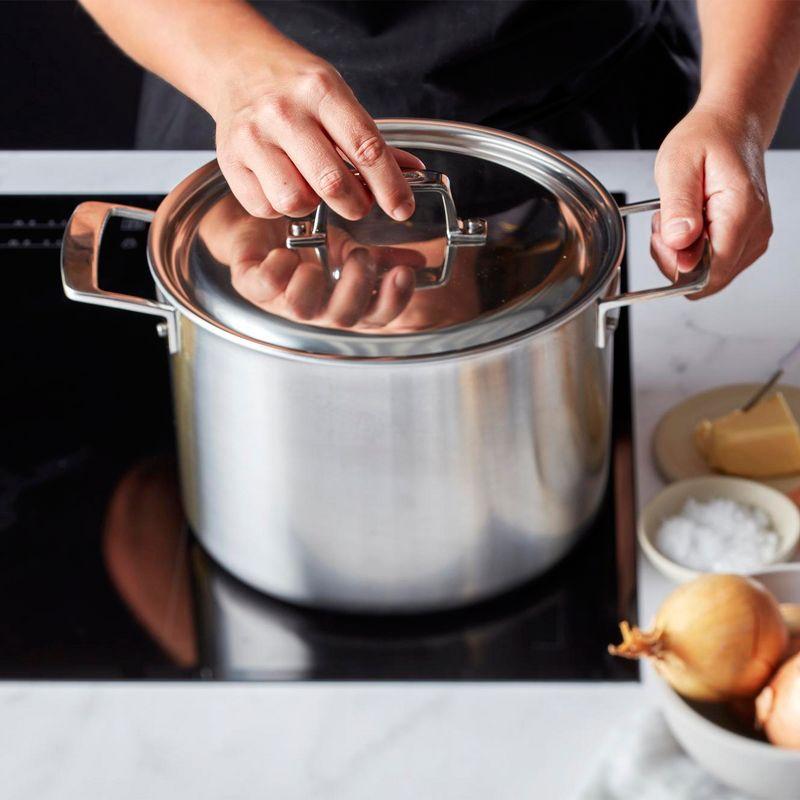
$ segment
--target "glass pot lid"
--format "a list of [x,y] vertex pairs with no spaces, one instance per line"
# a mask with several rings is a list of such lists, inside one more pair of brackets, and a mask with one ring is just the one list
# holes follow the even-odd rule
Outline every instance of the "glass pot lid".
[[187,178],[162,202],[151,230],[149,251],[154,279],[167,298],[201,324],[254,345],[278,347],[304,354],[353,358],[398,358],[452,353],[480,347],[556,325],[599,295],[620,259],[624,246],[624,231],[616,203],[594,178],[562,155],[522,138],[476,126],[410,119],[379,122],[389,144],[411,150],[427,167],[403,173],[417,200],[415,214],[405,223],[394,222],[375,205],[364,219],[352,222],[323,205],[306,219],[251,217],[234,198],[214,161]]

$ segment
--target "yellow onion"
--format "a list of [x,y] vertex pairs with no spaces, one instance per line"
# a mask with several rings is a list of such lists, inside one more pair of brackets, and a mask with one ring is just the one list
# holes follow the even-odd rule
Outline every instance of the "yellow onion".
[[794,749],[800,749],[800,653],[789,659],[778,671],[768,685],[761,691],[756,700],[756,718],[758,727],[763,729],[770,741],[776,745]]
[[787,650],[787,657],[800,652],[800,604],[786,603],[782,603],[780,606],[781,613],[789,631],[789,644]]
[[651,631],[642,631],[623,622],[620,626],[624,640],[619,646],[609,645],[609,653],[628,658],[650,658],[659,674],[680,694],[688,698],[703,701],[724,701],[755,696],[766,683],[785,655],[788,642],[788,632],[777,602],[761,584],[743,575],[707,574],[683,585],[669,595],[660,608]]

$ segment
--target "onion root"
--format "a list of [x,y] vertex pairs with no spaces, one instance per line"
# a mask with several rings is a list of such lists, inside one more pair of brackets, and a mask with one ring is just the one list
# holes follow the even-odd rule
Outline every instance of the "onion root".
[[608,645],[608,652],[612,655],[630,659],[638,659],[644,657],[658,658],[663,648],[663,633],[659,628],[652,631],[643,631],[636,626],[631,627],[627,621],[622,621],[619,625],[623,640],[620,645]]

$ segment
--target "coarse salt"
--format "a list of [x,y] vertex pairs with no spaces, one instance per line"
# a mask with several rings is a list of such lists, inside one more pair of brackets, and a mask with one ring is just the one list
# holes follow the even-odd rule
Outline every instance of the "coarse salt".
[[738,503],[730,499],[716,498],[704,503],[689,497],[680,514],[663,521],[656,535],[656,546],[665,556],[689,568],[706,572],[747,572],[774,561],[780,550],[780,538],[763,509]]

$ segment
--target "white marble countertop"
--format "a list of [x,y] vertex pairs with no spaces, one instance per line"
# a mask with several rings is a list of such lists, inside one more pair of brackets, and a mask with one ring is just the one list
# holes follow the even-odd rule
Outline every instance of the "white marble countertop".
[[[624,723],[634,709],[652,701],[646,685],[505,683],[501,684],[448,683],[209,685],[3,682],[0,687],[0,795],[6,800],[69,800],[73,798],[243,800],[266,796],[287,800],[385,800],[435,797],[439,800],[500,800],[533,797],[562,800],[572,798],[598,761],[612,727]],[[650,433],[662,412],[690,393],[725,383],[760,379],[799,336],[800,281],[795,279],[800,152],[770,152],[766,161],[776,230],[769,252],[723,294],[696,304],[677,298],[634,308],[632,326],[637,497],[640,506],[661,486],[650,457]],[[73,192],[164,192],[212,155],[208,153],[52,152],[0,152],[0,193]],[[587,152],[572,154],[610,189],[626,191],[630,202],[655,196],[651,152]],[[649,215],[631,218],[629,253],[631,289],[657,285],[661,279],[648,254]],[[640,619],[649,619],[671,586],[640,558],[639,581]],[[800,382],[800,369],[786,379]]]

